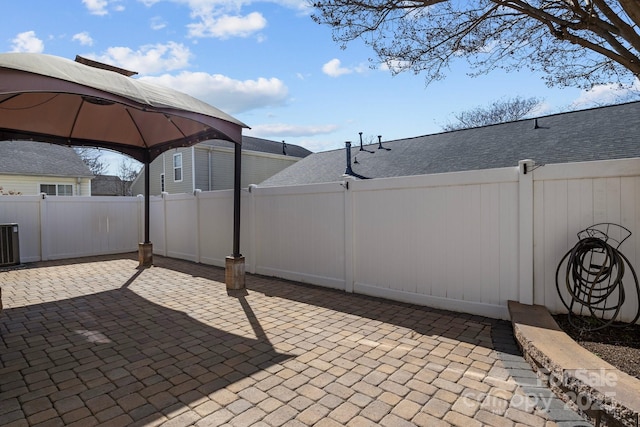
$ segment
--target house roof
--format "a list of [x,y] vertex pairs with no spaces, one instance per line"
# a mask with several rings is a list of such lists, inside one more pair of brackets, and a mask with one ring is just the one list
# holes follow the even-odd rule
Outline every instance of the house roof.
[[93,177],[92,173],[73,148],[53,144],[29,141],[0,141],[0,174],[27,175],[69,177]]
[[113,175],[96,175],[91,182],[91,194],[94,196],[98,196],[102,195],[109,196],[123,195],[124,189],[129,186],[120,177]]
[[[494,125],[382,142],[383,149],[379,149],[377,144],[365,145],[362,152],[359,144],[353,144],[351,149],[352,169],[354,173],[369,178],[405,176],[516,166],[520,160],[532,159],[538,164],[564,163],[640,157],[640,101],[624,104],[556,114]],[[346,169],[346,148],[324,152],[314,153],[262,182],[261,186],[294,185],[340,181]]]
[[[283,142],[279,142],[271,140],[242,135],[242,150],[269,153],[283,155]],[[284,149],[287,156],[303,158],[311,154],[312,152],[300,146],[286,143]],[[233,148],[234,144],[230,142],[222,140],[208,140],[199,144],[209,145],[219,147]]]

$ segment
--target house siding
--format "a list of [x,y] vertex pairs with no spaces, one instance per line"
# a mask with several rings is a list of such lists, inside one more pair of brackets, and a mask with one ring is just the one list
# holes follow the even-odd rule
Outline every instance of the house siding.
[[[247,187],[251,184],[258,184],[276,173],[293,164],[300,160],[299,158],[289,157],[265,153],[244,151],[242,154],[242,166],[241,187]],[[233,188],[234,178],[234,151],[222,148],[215,148],[213,158],[213,179],[212,190],[220,190]]]
[[211,191],[209,175],[210,174],[209,167],[210,169],[209,160],[209,150],[197,147],[196,146],[194,151],[195,173],[195,188],[205,191]]
[[[234,185],[234,149],[222,147],[213,147],[203,144],[192,147],[173,150],[164,153],[151,163],[150,173],[151,177],[150,194],[159,195],[161,191],[160,186],[160,174],[165,172],[165,192],[172,194],[183,193],[190,193],[195,189],[208,191],[232,189]],[[257,184],[300,160],[298,157],[254,151],[242,151],[242,167],[241,186],[246,187],[251,184]],[[182,152],[183,178],[182,182],[173,182],[173,155]],[[144,172],[132,184],[132,194],[144,194]],[[209,164],[209,153],[211,153],[211,164]]]
[[[231,150],[221,150],[213,149],[212,170],[213,177],[212,182],[212,190],[219,190],[234,188],[234,152]],[[244,168],[242,168],[244,175]]]
[[23,195],[36,195],[40,194],[40,184],[72,185],[73,191],[73,196],[91,196],[91,180],[88,178],[82,178],[79,185],[76,177],[55,177],[39,176],[17,175],[0,175],[0,187],[2,187],[1,193],[7,193],[11,192],[20,193]]
[[244,172],[242,178],[242,186],[246,187],[251,184],[258,184],[287,167],[296,163],[299,159],[290,157],[267,155],[260,153],[247,153],[247,155],[243,157],[243,162],[242,167]]
[[[161,185],[160,178],[161,174],[165,172],[165,169],[163,160],[164,154],[150,164],[150,170],[150,194],[161,194]],[[136,181],[135,185],[132,189],[133,194],[144,194],[145,178],[144,173],[140,173],[140,179]]]

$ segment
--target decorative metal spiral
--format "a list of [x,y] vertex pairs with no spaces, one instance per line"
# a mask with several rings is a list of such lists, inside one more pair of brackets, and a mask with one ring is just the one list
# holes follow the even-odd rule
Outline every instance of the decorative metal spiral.
[[[616,322],[627,296],[622,280],[627,270],[631,271],[635,284],[637,308],[635,318],[629,323],[634,324],[640,317],[640,287],[636,273],[629,261],[617,248],[632,234],[629,230],[619,225],[610,223],[600,223],[592,226],[578,233],[579,241],[561,260],[556,271],[556,288],[563,304],[568,311],[568,321],[573,327],[587,331],[599,330],[609,326],[616,327],[625,327],[627,323]],[[570,301],[565,300],[560,287],[560,272],[566,259],[564,282]],[[627,236],[618,241],[609,236],[609,229],[616,227]],[[589,315],[588,321],[577,321],[578,315],[582,317]],[[615,243],[615,247],[609,243]]]

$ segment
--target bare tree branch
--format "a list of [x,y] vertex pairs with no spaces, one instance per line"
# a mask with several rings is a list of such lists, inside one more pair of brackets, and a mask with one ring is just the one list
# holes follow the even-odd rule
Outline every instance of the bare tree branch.
[[477,107],[473,109],[454,114],[455,122],[451,122],[442,126],[443,131],[451,131],[508,122],[523,119],[542,103],[542,100],[534,97],[529,98],[515,97],[508,99],[495,101],[485,107]]
[[640,3],[636,0],[369,0],[317,0],[313,5],[316,12],[311,16],[317,23],[329,25],[333,30],[333,38],[343,46],[356,39],[361,39],[373,49],[380,63],[402,65],[390,68],[393,73],[410,70],[416,73],[424,73],[427,82],[444,78],[449,65],[465,58],[478,75],[501,67],[507,71],[525,68],[546,73],[547,84],[563,86],[574,85],[589,89],[592,85],[612,82],[630,84],[640,73]]

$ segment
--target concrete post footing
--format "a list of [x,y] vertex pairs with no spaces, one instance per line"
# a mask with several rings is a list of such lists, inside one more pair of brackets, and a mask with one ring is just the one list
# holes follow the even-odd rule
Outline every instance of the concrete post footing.
[[245,289],[245,256],[227,256],[225,260],[225,279],[227,290],[234,290]]
[[153,262],[153,248],[152,243],[139,243],[139,249],[138,253],[139,265],[141,267],[150,267]]

